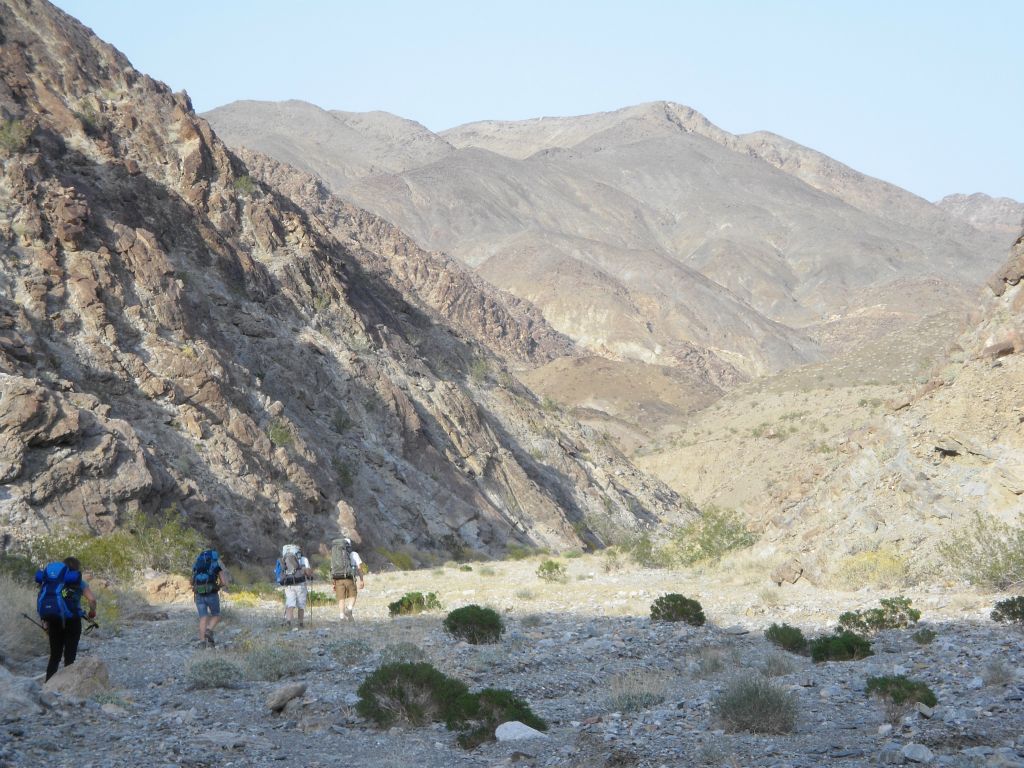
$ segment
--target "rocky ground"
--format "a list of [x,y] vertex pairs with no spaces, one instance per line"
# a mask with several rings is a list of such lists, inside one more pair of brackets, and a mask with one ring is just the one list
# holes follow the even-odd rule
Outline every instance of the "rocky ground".
[[[166,618],[153,621],[124,620],[119,630],[85,639],[80,658],[101,658],[109,669],[112,689],[81,698],[42,693],[42,714],[0,706],[0,766],[260,766],[287,763],[311,767],[344,764],[387,766],[790,766],[903,764],[1024,766],[1024,633],[986,618],[997,596],[960,592],[944,587],[906,591],[937,636],[931,644],[917,645],[910,630],[888,631],[874,638],[875,655],[863,661],[818,664],[772,647],[761,634],[772,621],[797,625],[810,635],[832,628],[840,611],[876,605],[880,592],[827,592],[800,584],[782,589],[753,582],[739,569],[710,575],[604,567],[604,557],[568,559],[568,582],[552,585],[536,577],[537,559],[401,573],[370,575],[353,624],[339,622],[335,609],[315,608],[312,627],[292,632],[281,626],[278,607],[270,602],[244,607],[240,595],[229,599],[215,651],[196,647],[194,619],[187,602],[166,605]],[[413,643],[439,668],[475,689],[490,686],[512,689],[551,725],[546,738],[490,743],[466,752],[443,726],[379,731],[355,714],[356,688],[382,659]],[[796,731],[785,735],[726,733],[712,715],[712,700],[731,679],[766,674],[797,697]],[[476,601],[501,611],[508,629],[499,644],[475,646],[453,641],[441,629],[442,612],[389,620],[386,605],[411,590],[436,591],[446,610]],[[864,692],[867,676],[900,673],[926,682],[937,694],[938,706],[930,714],[894,713]],[[649,603],[668,591],[699,598],[709,618],[705,627],[649,621]],[[189,665],[213,657],[252,668],[229,688],[189,689]],[[260,681],[253,654],[268,647],[285,649],[301,671],[276,681]],[[272,693],[299,681],[306,692],[275,715],[266,703]],[[0,677],[0,702],[11,701],[18,684],[34,688],[22,679]],[[38,674],[45,662],[39,657],[12,670],[19,675]],[[634,708],[630,700],[662,701]]]

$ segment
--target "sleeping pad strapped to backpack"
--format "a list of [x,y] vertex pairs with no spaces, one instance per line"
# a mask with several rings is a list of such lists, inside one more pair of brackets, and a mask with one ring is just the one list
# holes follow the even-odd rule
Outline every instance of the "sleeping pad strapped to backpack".
[[80,572],[71,570],[63,562],[50,562],[42,569],[38,570],[35,576],[36,582],[40,585],[40,589],[37,600],[37,611],[40,618],[63,621],[73,618],[74,614],[65,597],[66,588],[80,585],[82,577]]

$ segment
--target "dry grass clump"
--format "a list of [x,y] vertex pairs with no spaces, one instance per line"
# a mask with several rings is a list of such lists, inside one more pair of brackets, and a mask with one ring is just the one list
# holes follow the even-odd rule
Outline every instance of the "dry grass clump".
[[641,670],[635,670],[614,676],[609,684],[609,695],[607,703],[610,710],[622,712],[634,712],[649,708],[664,701],[667,687],[664,674]]
[[258,642],[240,656],[247,677],[252,680],[273,681],[301,674],[309,669],[310,665],[309,651],[292,643],[271,645],[263,642]]
[[381,664],[384,665],[400,663],[417,663],[427,661],[428,657],[425,651],[419,646],[414,643],[404,641],[387,645],[381,651]]
[[797,698],[783,688],[764,677],[755,676],[748,678],[739,678],[732,681],[715,698],[712,704],[714,715],[725,730],[730,732],[745,731],[756,733],[779,734],[792,732],[795,726],[797,711]]
[[862,552],[845,558],[834,573],[831,580],[833,586],[839,589],[854,590],[859,589],[866,585],[887,589],[902,587],[910,583],[910,570],[906,560],[894,550],[886,547],[877,550]]
[[789,656],[781,653],[773,652],[766,657],[760,669],[761,673],[766,677],[779,677],[791,674],[795,671],[795,666]]
[[1016,677],[1014,669],[1004,661],[1000,659],[995,659],[987,663],[982,674],[982,680],[986,686],[1002,686],[1014,681]]
[[238,664],[221,655],[206,652],[202,652],[189,659],[186,668],[186,678],[190,689],[228,688],[233,687],[240,683],[245,677],[242,667]]
[[21,616],[21,612],[36,618],[36,590],[32,587],[21,583],[5,573],[0,573],[0,661],[7,659],[23,660],[43,651],[48,647],[46,637],[40,629]]

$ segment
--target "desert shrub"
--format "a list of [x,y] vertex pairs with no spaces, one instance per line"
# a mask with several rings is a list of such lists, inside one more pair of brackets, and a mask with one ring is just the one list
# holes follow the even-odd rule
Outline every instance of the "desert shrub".
[[618,550],[613,547],[609,547],[603,551],[603,570],[607,573],[617,572],[623,569],[624,564],[619,555]]
[[520,560],[535,556],[544,553],[544,550],[512,543],[506,544],[506,555],[508,559],[515,560]]
[[464,697],[459,713],[464,722],[453,724],[464,731],[458,738],[459,745],[467,749],[473,748],[486,741],[494,740],[494,730],[502,723],[515,720],[540,731],[546,731],[548,727],[546,722],[534,713],[526,702],[504,689],[485,688],[478,693]]
[[631,541],[622,544],[621,548],[629,553],[630,557],[637,565],[647,568],[663,568],[671,566],[673,562],[673,555],[669,549],[656,547],[649,533],[644,533]]
[[574,549],[563,554],[566,559],[574,559],[581,558],[584,554],[582,550]]
[[472,604],[451,611],[446,617],[443,622],[444,629],[453,637],[465,640],[472,644],[497,643],[504,631],[504,627],[499,614],[492,609]]
[[13,582],[31,585],[34,581],[35,574],[39,566],[32,559],[27,556],[14,553],[2,553],[0,557],[0,576],[7,576]]
[[387,663],[370,674],[356,691],[360,697],[355,709],[363,717],[384,729],[396,724],[424,725],[437,721],[452,723],[464,720],[462,715],[463,699],[468,696],[468,688],[461,681],[448,677],[428,663]]
[[930,707],[934,707],[937,702],[935,695],[927,685],[920,681],[909,679],[902,675],[871,677],[867,678],[866,692],[871,695],[890,700],[897,705],[920,702]]
[[906,560],[892,549],[884,548],[878,550],[862,552],[845,558],[836,570],[832,580],[835,585],[842,588],[857,589],[867,585],[883,588],[895,588],[905,586],[910,580],[909,568]]
[[921,615],[920,611],[911,607],[911,599],[901,596],[879,600],[882,607],[843,613],[839,618],[839,630],[861,634],[872,635],[882,630],[905,628],[917,622]]
[[388,608],[390,617],[418,614],[428,610],[438,610],[442,607],[435,593],[431,592],[424,595],[418,591],[404,594],[400,599],[389,604]]
[[471,363],[469,367],[469,372],[471,380],[478,385],[484,383],[487,379],[490,373],[490,366],[486,358],[480,357],[476,357]]
[[198,532],[186,525],[173,508],[153,519],[139,513],[130,518],[123,527],[111,533],[100,536],[84,533],[48,534],[31,540],[26,546],[26,555],[34,562],[41,564],[74,555],[81,561],[84,570],[91,576],[127,580],[137,571],[146,568],[162,571],[189,571],[196,554],[204,548],[204,540]]
[[697,601],[675,593],[671,593],[658,597],[652,604],[650,610],[651,621],[667,621],[671,622],[682,621],[694,626],[702,626],[706,620],[701,604]]
[[291,445],[294,441],[294,437],[290,425],[285,421],[281,419],[277,419],[270,424],[267,429],[267,434],[272,444],[278,447],[286,447]]
[[260,603],[263,598],[258,594],[249,590],[239,589],[232,589],[230,593],[230,603],[235,606],[248,608],[255,607]]
[[307,605],[315,607],[329,607],[337,604],[337,600],[334,594],[317,590],[309,589],[307,593]]
[[368,657],[372,652],[372,646],[365,641],[358,638],[351,638],[344,637],[333,639],[326,643],[325,648],[333,657],[346,664],[354,664]]
[[1015,680],[1016,675],[1014,669],[1004,661],[1000,659],[993,659],[986,664],[982,674],[982,679],[985,686],[996,686],[1005,685]]
[[382,548],[378,548],[376,552],[390,562],[397,569],[403,571],[415,570],[415,562],[412,556],[408,553],[396,550],[390,550]]
[[464,572],[471,572],[474,570],[472,566],[468,564],[464,564],[459,566],[459,571]]
[[308,652],[303,648],[293,644],[281,645],[273,645],[258,643],[252,649],[245,653],[242,660],[247,677],[252,680],[273,681],[301,674],[310,668],[310,660]]
[[489,577],[497,575],[496,571],[493,567],[489,566],[482,566],[479,570],[479,574],[482,576]]
[[912,634],[911,637],[916,644],[921,645],[926,645],[931,643],[936,638],[937,634],[935,631],[929,628],[921,628]]
[[36,601],[37,591],[32,582],[17,580],[5,573],[0,573],[0,661],[26,659],[44,650],[46,646],[47,639],[42,630],[20,615],[24,613],[36,619]]
[[193,689],[224,688],[235,687],[244,677],[243,669],[236,663],[220,655],[204,653],[193,657],[188,661],[186,669],[186,676],[188,687]]
[[641,670],[634,670],[614,677],[609,682],[609,695],[607,703],[610,710],[622,712],[635,712],[657,705],[664,701],[667,688],[665,674]]
[[31,132],[29,128],[23,121],[15,119],[0,121],[0,156],[12,156],[23,151],[27,145]]
[[721,648],[713,647],[701,648],[697,653],[695,674],[698,678],[705,679],[716,676],[725,670],[725,654]]
[[764,633],[767,640],[775,645],[793,653],[804,653],[807,648],[807,640],[800,629],[784,623],[780,625],[773,623]]
[[788,675],[794,672],[795,668],[789,657],[783,654],[777,653],[771,653],[765,659],[760,669],[761,673],[766,677],[778,677]]
[[240,176],[233,181],[233,188],[239,193],[246,196],[252,195],[256,189],[256,184],[249,174],[245,174]]
[[1024,526],[1011,526],[990,515],[975,513],[970,524],[953,533],[939,548],[947,569],[956,577],[965,579],[977,586],[1001,590],[1024,584]]
[[791,732],[795,726],[797,711],[797,700],[795,696],[766,678],[755,676],[731,681],[712,701],[712,711],[725,730],[730,732],[747,731],[754,733],[783,734]]
[[1000,623],[1020,624],[1024,625],[1024,596],[1017,596],[997,602],[993,610],[990,615],[993,621]]
[[756,537],[747,530],[743,517],[736,511],[708,505],[696,520],[678,529],[673,536],[674,552],[676,559],[683,565],[689,566],[701,562],[717,562],[722,556],[731,551],[748,547],[755,543]]
[[528,588],[522,588],[515,591],[514,595],[517,599],[524,600],[532,600],[537,597],[536,593],[532,590]]
[[542,562],[538,567],[535,574],[541,579],[546,581],[564,583],[567,579],[566,569],[564,565],[554,560],[549,559]]
[[540,614],[535,613],[531,613],[522,617],[521,622],[522,626],[528,628],[533,628],[541,626],[545,623],[544,617]]
[[409,663],[416,663],[425,661],[428,658],[426,652],[416,644],[411,642],[404,641],[398,643],[386,645],[381,652],[381,658],[382,664]]
[[814,639],[809,646],[812,660],[816,663],[827,661],[843,661],[863,659],[873,654],[869,640],[852,632],[842,632],[829,636],[825,636]]

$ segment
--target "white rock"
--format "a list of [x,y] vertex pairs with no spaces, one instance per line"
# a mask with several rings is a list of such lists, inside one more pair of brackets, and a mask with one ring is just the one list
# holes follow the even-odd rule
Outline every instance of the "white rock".
[[980,677],[973,677],[967,684],[967,688],[970,690],[977,690],[981,689],[984,685],[984,680]]
[[304,694],[306,690],[306,683],[292,683],[280,687],[274,690],[267,699],[266,705],[271,711],[278,712],[284,709],[291,700]]
[[344,703],[348,706],[355,706],[360,700],[359,694],[351,693],[346,693],[343,699]]
[[495,732],[495,736],[498,741],[510,741],[541,738],[548,738],[545,734],[518,721],[509,721],[498,726]]
[[932,719],[935,710],[922,702],[916,702],[916,708],[917,712],[923,717],[927,719]]
[[887,723],[879,726],[878,731],[879,736],[887,737],[891,734],[893,730],[893,726]]

